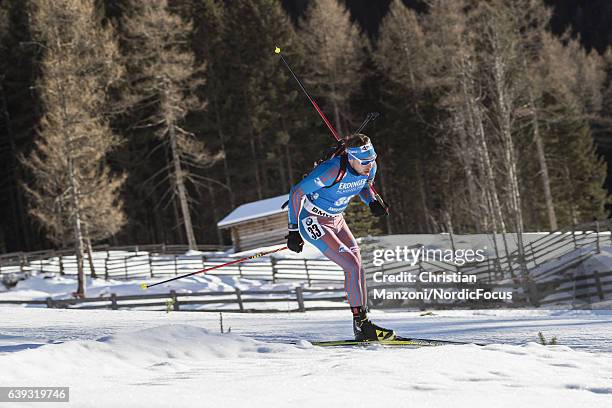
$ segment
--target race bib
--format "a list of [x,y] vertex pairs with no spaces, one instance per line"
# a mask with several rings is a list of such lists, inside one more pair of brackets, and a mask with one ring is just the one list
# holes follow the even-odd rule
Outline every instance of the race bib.
[[321,238],[321,237],[325,235],[325,231],[322,227],[318,222],[317,217],[309,216],[302,220],[302,223],[306,232],[312,240],[317,240]]

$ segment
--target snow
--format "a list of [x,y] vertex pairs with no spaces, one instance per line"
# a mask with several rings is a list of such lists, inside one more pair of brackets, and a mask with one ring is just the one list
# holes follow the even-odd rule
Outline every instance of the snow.
[[[414,349],[393,349],[372,346],[364,349],[314,347],[309,341],[351,338],[350,312],[342,310],[300,313],[254,314],[223,313],[223,326],[232,331],[221,335],[217,313],[48,309],[43,305],[28,307],[5,306],[0,308],[0,386],[70,386],[70,404],[45,404],[49,406],[101,407],[196,407],[221,405],[225,407],[315,406],[324,405],[450,407],[595,407],[612,406],[612,300],[591,304],[592,310],[449,310],[428,312],[374,311],[370,314],[376,324],[395,329],[399,335],[487,344],[481,347],[473,344]],[[274,283],[241,277],[203,274],[149,288],[146,293],[190,293],[208,291],[233,293],[237,288],[246,291],[287,290],[303,282]],[[70,298],[76,287],[76,277],[51,273],[35,273],[12,289],[0,293],[0,300]],[[141,283],[157,283],[145,275],[142,279],[122,280],[86,279],[88,297],[142,294]],[[612,248],[607,245],[580,265],[578,272],[612,269]],[[309,259],[318,263],[322,256],[314,247],[305,247],[305,253],[296,254],[286,251],[273,255],[282,259]],[[203,254],[195,251],[178,258],[179,267],[190,273]],[[275,246],[234,254],[218,254],[236,259],[280,247]],[[549,340],[556,336],[560,346],[537,345],[539,331]],[[160,263],[174,263],[174,256],[161,256]],[[462,239],[455,237],[458,245],[475,244]],[[489,238],[482,235],[480,243],[484,248]],[[419,243],[434,245],[421,235]],[[15,407],[38,406],[18,402]],[[566,258],[577,256],[570,250]],[[273,306],[284,308],[282,301]]]
[[[153,284],[162,279],[125,280],[110,280],[86,278],[86,292],[89,297],[104,297],[114,293],[119,296],[167,293],[174,289],[177,293],[189,293],[209,291],[234,293],[236,288],[243,290],[286,290],[299,286],[299,282],[273,284],[262,281],[230,276],[193,276],[170,282],[150,288],[145,291],[140,287],[142,283]],[[57,275],[38,275],[19,282],[15,288],[0,294],[0,299],[26,299],[43,300],[49,297],[56,299],[72,298],[72,294],[76,288],[76,278]]]
[[[142,278],[124,279],[108,279],[85,277],[87,298],[109,298],[113,293],[118,296],[153,294],[169,294],[173,289],[178,294],[210,292],[224,292],[223,295],[207,297],[206,301],[218,299],[219,303],[180,305],[182,310],[224,309],[230,311],[239,308],[238,304],[223,302],[229,299],[236,300],[236,289],[250,292],[283,291],[291,290],[299,286],[305,286],[307,282],[294,279],[280,283],[235,275],[224,275],[231,267],[210,271],[211,273],[199,274],[151,287],[145,291],[140,287],[144,283],[150,285],[175,276],[173,273],[151,278],[149,270],[141,270],[137,268],[149,268],[148,262],[137,261],[137,256],[147,256],[146,252],[124,253],[129,256],[129,262],[138,264],[131,267],[129,275],[141,273]],[[61,275],[57,272],[42,272],[32,271],[28,278],[17,282],[16,286],[7,290],[0,283],[0,300],[15,301],[32,300],[43,301],[50,297],[55,300],[62,299],[72,299],[77,286],[76,274]],[[305,293],[303,297],[307,300],[316,298],[343,295],[343,274],[340,268],[324,257],[314,246],[307,245],[302,253],[298,254],[288,251],[274,253],[273,256],[287,261],[276,275],[282,278],[285,274],[294,272],[297,277],[303,272],[304,260],[308,258],[312,276],[316,278],[314,270],[337,280],[319,284],[319,287],[331,288],[334,292]],[[177,257],[165,255],[157,256],[156,268],[174,271],[175,265],[181,275],[201,270],[201,254],[195,251]],[[266,302],[253,302],[252,296],[246,295],[242,298],[249,301],[248,308],[289,310],[298,308],[297,300],[282,302],[277,300]],[[267,267],[270,262],[269,257],[260,257],[243,264],[242,271],[247,276],[261,277],[263,270],[257,268]],[[284,246],[276,245],[232,254],[224,254],[224,258],[209,260],[218,264],[234,259],[238,259],[262,252],[269,252]],[[307,302],[307,306],[337,306],[345,304],[331,301],[318,301],[314,304]],[[264,293],[255,295],[259,299],[269,299],[289,296],[285,294]],[[110,255],[106,252],[94,252],[94,259],[103,259]],[[54,260],[40,260],[39,270],[56,270],[41,266]],[[23,307],[32,307],[45,308],[47,304],[27,305]],[[150,309],[163,310],[166,306],[157,306]],[[119,256],[118,251],[110,251],[113,257]],[[312,268],[316,265],[320,265],[322,269]]]
[[589,271],[588,272],[595,270],[599,272],[604,272],[612,270],[612,246],[608,245],[600,245],[600,252],[594,254],[583,262],[580,266],[580,270],[583,272]]
[[[603,246],[602,253],[594,255],[589,255],[595,251],[595,244],[590,244],[577,249],[573,249],[555,259],[549,260],[540,266],[532,268],[528,271],[530,275],[539,282],[546,282],[544,281],[559,279],[559,269],[580,261],[584,260],[585,263],[580,265],[583,269],[585,265],[592,266],[596,264],[606,269],[598,269],[607,271],[612,268],[612,259],[610,256],[612,249],[610,246]],[[598,259],[598,261],[593,261],[592,257]],[[570,268],[570,272],[577,268]]]
[[[350,317],[347,311],[310,312],[303,314],[223,314],[224,329],[231,327],[231,334],[219,334],[219,315],[208,313],[32,309],[0,308],[0,383],[4,386],[70,386],[70,403],[60,406],[93,407],[221,406],[228,407],[312,406],[347,404],[362,406],[389,405],[431,407],[467,406],[474,407],[603,407],[612,404],[612,312],[523,310],[443,311],[424,316],[417,312],[372,313],[373,320],[407,336],[493,343],[483,347],[468,345],[413,349],[394,349],[375,347],[362,349],[313,347],[307,340],[337,339],[350,337]],[[539,330],[548,338],[556,335],[561,346],[543,346],[535,343]],[[29,406],[19,402],[16,407]]]
[[[103,276],[107,267],[109,271],[109,277],[115,279],[125,279],[144,278],[152,276],[171,276],[177,273],[189,273],[263,252],[268,252],[285,247],[285,245],[274,245],[236,253],[231,250],[223,252],[216,251],[212,252],[190,251],[179,255],[150,253],[146,251],[121,251],[117,250],[93,252],[92,261],[99,276]],[[337,276],[340,281],[343,277],[340,268],[324,256],[313,246],[307,243],[302,252],[298,254],[287,250],[277,252],[267,256],[260,257],[241,263],[242,273],[249,275],[271,275],[270,259],[292,261],[307,261],[323,265],[332,272],[337,271]],[[0,281],[15,282],[27,275],[34,275],[42,273],[60,273],[60,262],[58,257],[51,257],[46,259],[37,259],[22,267],[18,265],[9,266],[2,265],[0,271]],[[77,275],[76,256],[62,256],[63,268],[65,275]],[[210,271],[207,275],[239,275],[238,265],[232,265],[223,268]],[[90,274],[89,262],[85,262],[84,268],[86,275]],[[296,263],[296,267],[287,266],[290,269],[303,268],[303,263]],[[0,284],[0,293],[4,287]]]
[[284,203],[288,200],[288,194],[283,195],[241,205],[235,209],[229,214],[217,223],[217,227],[221,228],[230,226],[237,223],[242,222],[261,217],[278,213],[287,212],[287,208],[281,208]]
[[[206,297],[200,299],[208,301],[214,300],[219,302],[200,304],[180,304],[181,310],[220,310],[235,311],[239,309],[236,299],[236,289],[241,289],[243,301],[248,302],[246,307],[261,310],[278,310],[287,311],[298,308],[296,296],[285,293],[271,293],[270,291],[279,292],[293,290],[299,286],[305,287],[306,283],[297,281],[279,283],[229,276],[198,275],[184,278],[152,287],[144,290],[140,287],[142,283],[150,284],[159,282],[159,279],[134,280],[110,280],[86,278],[86,292],[89,298],[105,299],[94,304],[110,306],[111,293],[120,296],[162,294],[168,295],[173,289],[177,294],[206,293]],[[44,301],[48,298],[57,299],[73,299],[72,293],[76,290],[76,278],[72,276],[64,276],[53,274],[39,274],[19,282],[16,287],[4,292],[0,292],[0,300],[21,301],[31,300]],[[342,284],[334,283],[334,285],[319,286],[328,290],[321,292],[303,292],[307,307],[315,306],[322,307],[329,306],[333,307],[344,306],[343,302],[315,299],[333,296],[345,296]],[[42,304],[23,304],[22,307],[39,308],[47,308],[46,302]],[[161,299],[162,305],[145,307],[149,310],[165,310],[166,307]],[[128,303],[133,304],[152,301],[144,299],[140,301],[132,300]],[[90,307],[95,303],[87,304],[73,307]],[[289,298],[294,300],[279,301],[278,298]],[[193,301],[199,296],[188,298]],[[0,305],[0,311],[6,305]],[[178,297],[182,301],[186,299]]]

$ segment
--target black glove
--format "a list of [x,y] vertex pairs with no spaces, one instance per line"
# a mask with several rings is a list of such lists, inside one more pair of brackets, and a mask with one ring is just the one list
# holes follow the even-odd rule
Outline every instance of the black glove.
[[379,201],[375,200],[369,204],[369,208],[370,208],[372,214],[377,217],[385,216],[389,214],[388,209],[388,208],[382,205]]
[[295,230],[293,231],[289,231],[288,235],[285,237],[287,240],[287,247],[292,251],[298,253],[302,252],[302,250],[304,243],[303,239],[300,234],[299,231]]

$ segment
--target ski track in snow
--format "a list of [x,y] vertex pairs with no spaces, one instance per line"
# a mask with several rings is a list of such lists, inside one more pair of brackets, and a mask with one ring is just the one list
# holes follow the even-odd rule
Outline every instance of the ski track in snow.
[[[350,316],[344,311],[283,314],[223,314],[224,328],[231,327],[231,334],[219,334],[219,315],[206,313],[87,310],[61,310],[8,307],[0,309],[0,384],[4,386],[70,386],[70,403],[43,404],[47,406],[178,407],[225,406],[271,407],[282,406],[312,407],[317,405],[344,404],[359,407],[382,405],[433,407],[467,406],[474,407],[612,407],[612,312],[522,310],[440,311],[431,316],[422,316],[417,312],[372,312],[373,321],[408,336],[488,343],[483,347],[468,345],[407,349],[372,347],[362,349],[314,347],[304,340],[342,339],[351,336]],[[562,345],[544,346],[535,343],[539,330],[548,338],[556,336]],[[39,407],[38,403],[5,403],[0,406]]]

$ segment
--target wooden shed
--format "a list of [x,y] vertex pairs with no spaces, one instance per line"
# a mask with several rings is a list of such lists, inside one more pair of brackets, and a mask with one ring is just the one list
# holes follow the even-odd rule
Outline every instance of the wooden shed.
[[230,229],[234,250],[237,252],[265,246],[280,244],[284,243],[287,232],[287,208],[283,209],[281,207],[288,199],[288,195],[279,196],[245,204],[238,207],[217,223],[218,229]]

